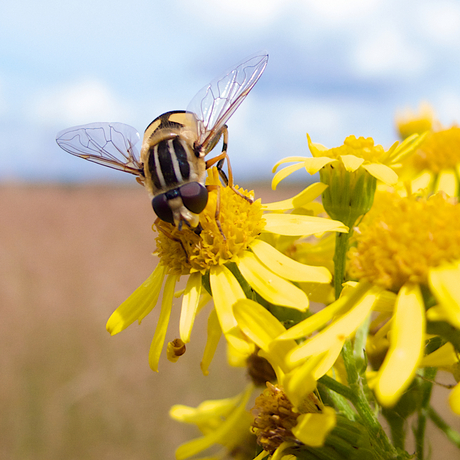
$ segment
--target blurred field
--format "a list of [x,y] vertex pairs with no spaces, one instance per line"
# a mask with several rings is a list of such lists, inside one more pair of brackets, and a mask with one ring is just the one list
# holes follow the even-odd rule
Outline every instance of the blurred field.
[[[205,341],[206,315],[198,319],[187,354],[176,364],[161,360],[159,375],[149,369],[147,355],[160,309],[155,309],[140,326],[135,324],[115,337],[110,337],[105,328],[106,320],[115,308],[150,275],[157,262],[151,254],[154,249],[153,214],[149,202],[142,187],[91,186],[0,186],[0,229],[0,459],[14,460],[97,459],[104,460],[173,459],[175,447],[198,434],[193,428],[181,425],[169,419],[168,410],[173,403],[196,405],[204,399],[227,397],[239,393],[247,381],[243,370],[227,368],[222,345],[207,378],[202,375],[199,364]],[[433,446],[433,458],[460,458],[441,435]],[[179,308],[174,308],[167,340],[177,337]],[[263,195],[270,201],[276,199],[263,188]],[[294,192],[286,191],[279,199]]]

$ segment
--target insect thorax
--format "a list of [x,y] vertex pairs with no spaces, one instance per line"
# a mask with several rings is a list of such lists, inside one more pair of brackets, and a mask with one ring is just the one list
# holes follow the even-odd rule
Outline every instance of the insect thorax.
[[144,169],[146,180],[146,188],[152,196],[174,189],[187,182],[198,182],[204,184],[205,174],[205,165],[204,156],[200,149],[196,148],[197,130],[193,115],[183,111],[167,112],[154,120],[146,129],[141,152],[141,160],[144,164]]

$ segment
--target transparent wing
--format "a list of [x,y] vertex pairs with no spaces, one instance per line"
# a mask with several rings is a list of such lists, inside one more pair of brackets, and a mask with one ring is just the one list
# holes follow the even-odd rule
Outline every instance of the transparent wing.
[[128,125],[121,123],[92,123],[65,129],[57,134],[56,141],[60,147],[69,153],[79,157],[102,165],[133,174],[138,176],[143,174],[143,167],[139,160],[139,156],[135,144],[139,141],[140,137],[136,129]]
[[191,102],[187,110],[197,122],[198,136],[200,144],[205,147],[209,144],[239,106],[257,82],[264,71],[268,61],[268,54],[261,52],[248,57],[227,71],[221,76],[210,83],[197,93]]

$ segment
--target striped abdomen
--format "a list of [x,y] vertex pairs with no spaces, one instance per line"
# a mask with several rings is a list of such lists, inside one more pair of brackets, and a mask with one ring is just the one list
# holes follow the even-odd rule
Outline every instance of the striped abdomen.
[[190,166],[191,162],[196,161],[196,157],[194,153],[184,140],[178,136],[173,138],[162,140],[149,148],[148,167],[153,184],[156,191],[165,191],[187,182],[191,179],[191,173]]

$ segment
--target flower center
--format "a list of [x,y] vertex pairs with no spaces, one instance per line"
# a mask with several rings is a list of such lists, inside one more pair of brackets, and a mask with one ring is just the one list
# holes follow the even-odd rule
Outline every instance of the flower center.
[[374,141],[371,137],[367,138],[361,137],[357,138],[353,135],[346,137],[344,145],[327,150],[327,156],[331,158],[338,158],[342,155],[353,155],[355,156],[371,162],[376,161],[383,155],[385,151],[381,145],[374,145]]
[[[166,223],[160,224],[166,233],[160,231],[156,239],[157,248],[155,253],[168,268],[168,273],[186,275],[195,272],[205,273],[211,266],[224,264],[236,260],[248,246],[261,232],[265,223],[262,217],[262,208],[260,200],[251,203],[229,187],[223,187],[218,184],[219,190],[210,190],[207,207],[200,215],[201,233],[186,227],[179,230],[173,225]],[[235,187],[241,194],[249,198],[253,196],[251,192]],[[220,211],[217,223],[216,218],[216,207],[220,196]]]
[[460,221],[460,205],[440,193],[428,199],[412,196],[403,198],[393,192],[376,193],[374,205],[355,232],[356,247],[351,248],[349,252],[349,273],[353,279],[364,279],[390,290],[397,291],[407,282],[426,284],[429,269],[438,266],[445,261],[449,262],[460,258],[460,229],[456,223]]
[[419,171],[428,170],[436,174],[443,170],[455,167],[460,163],[460,127],[453,127],[449,129],[432,133],[428,136],[419,149],[412,157],[413,164]]
[[257,442],[263,449],[271,454],[285,441],[296,439],[291,430],[297,423],[297,419],[301,413],[294,411],[292,403],[288,399],[282,389],[267,382],[267,387],[261,395],[256,398],[254,407],[252,411],[255,417],[252,427],[252,431],[257,435]]

